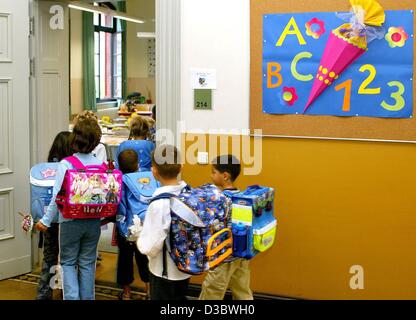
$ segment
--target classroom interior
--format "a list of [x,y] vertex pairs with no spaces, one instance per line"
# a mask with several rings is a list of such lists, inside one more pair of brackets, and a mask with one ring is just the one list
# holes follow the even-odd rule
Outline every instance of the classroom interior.
[[[0,2],[0,28],[4,25],[2,11],[21,11],[35,19],[13,28],[16,44],[29,51],[25,27],[34,29],[30,46],[31,58],[23,57],[16,50],[12,60],[21,61],[22,84],[29,76],[30,82],[13,95],[14,103],[22,106],[12,117],[5,113],[0,102],[0,113],[13,124],[0,128],[0,142],[10,147],[13,134],[24,150],[11,156],[7,148],[0,147],[0,209],[0,299],[34,299],[42,255],[38,247],[38,234],[26,235],[20,231],[21,218],[13,212],[30,208],[28,168],[36,163],[42,162],[57,132],[70,129],[73,118],[85,109],[97,113],[109,155],[114,156],[116,147],[129,137],[127,123],[134,113],[150,118],[153,106],[157,107],[157,128],[171,129],[175,138],[179,137],[183,152],[197,156],[198,152],[240,152],[245,146],[251,150],[244,167],[255,168],[253,152],[261,153],[261,170],[253,175],[242,175],[236,185],[241,189],[254,184],[272,187],[276,192],[274,204],[278,224],[274,246],[251,261],[251,285],[255,299],[321,299],[325,300],[416,299],[416,232],[415,199],[414,192],[416,153],[416,119],[398,120],[391,126],[385,120],[349,119],[344,122],[337,118],[308,116],[299,120],[286,115],[276,122],[261,110],[262,72],[253,72],[261,69],[261,15],[274,13],[333,12],[349,10],[349,0],[329,0],[299,1],[255,0],[185,0],[63,1],[25,0],[31,7],[5,0],[9,5],[3,8]],[[97,265],[97,299],[116,299],[120,289],[115,285],[117,248],[112,244],[113,223],[103,228],[98,248],[102,258]],[[218,86],[212,92],[212,110],[196,110],[190,69],[216,69]],[[209,165],[197,161],[184,163],[182,178],[194,187],[208,182],[211,170]],[[378,0],[386,10],[412,10],[416,10],[415,0]],[[52,5],[62,6],[64,18],[63,28],[49,29]],[[189,298],[196,298],[204,279],[203,275],[192,277]],[[137,299],[143,298],[143,286],[136,271],[133,289]],[[357,272],[365,275],[364,284],[354,288],[350,284]],[[87,28],[94,37],[94,47],[85,45]],[[6,73],[0,75],[0,89],[12,77]],[[262,137],[251,132],[259,126],[264,129]],[[3,63],[4,50],[0,50],[0,73]],[[219,141],[228,141],[224,150]],[[20,194],[28,194],[23,200],[18,199]],[[114,12],[123,17],[116,20]]]

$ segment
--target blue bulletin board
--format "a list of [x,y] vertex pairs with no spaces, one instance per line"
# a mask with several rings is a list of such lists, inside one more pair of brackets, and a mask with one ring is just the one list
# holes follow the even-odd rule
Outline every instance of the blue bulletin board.
[[281,115],[285,114],[314,116],[318,115],[352,117],[400,118],[406,119],[413,118],[414,23],[413,10],[386,11],[385,37],[372,41],[368,46],[368,51],[360,57],[341,74],[336,76],[325,91],[304,112],[331,31],[346,22],[333,12],[281,14],[263,14],[263,45],[262,68],[263,74],[262,89],[262,109],[264,114]]

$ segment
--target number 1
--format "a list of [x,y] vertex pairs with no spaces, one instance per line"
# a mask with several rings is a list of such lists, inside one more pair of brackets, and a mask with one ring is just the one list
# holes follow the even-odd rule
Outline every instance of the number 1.
[[342,83],[335,87],[335,91],[339,91],[345,88],[345,92],[344,97],[342,110],[345,112],[349,112],[351,108],[351,98],[352,84],[352,80],[350,79]]

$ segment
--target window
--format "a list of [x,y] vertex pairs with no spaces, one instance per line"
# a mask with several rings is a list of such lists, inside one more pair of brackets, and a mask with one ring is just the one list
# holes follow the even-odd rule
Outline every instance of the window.
[[122,33],[117,30],[117,20],[110,16],[94,13],[94,20],[95,32],[94,36],[95,46],[94,54],[95,62],[95,84],[97,101],[113,100],[122,98]]

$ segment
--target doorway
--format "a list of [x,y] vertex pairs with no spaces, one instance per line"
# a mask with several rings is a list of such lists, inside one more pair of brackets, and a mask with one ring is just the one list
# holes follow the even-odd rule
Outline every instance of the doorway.
[[[140,93],[141,101],[132,101],[141,104],[141,111],[148,113],[155,101],[156,90],[155,63],[155,2],[147,0],[97,1],[76,1],[77,8],[72,7],[73,1],[58,1],[34,0],[29,2],[31,6],[31,61],[31,94],[31,165],[45,161],[47,153],[54,138],[58,132],[68,130],[74,116],[86,109],[93,110],[100,120],[104,117],[108,117],[112,120],[117,118],[121,106],[126,103],[127,96],[133,93]],[[84,13],[92,6],[105,13],[91,14],[91,28],[93,28],[91,59],[92,63],[89,68],[85,68],[84,62],[88,53],[84,48],[85,37],[83,33],[85,20]],[[100,248],[114,253],[117,249],[111,246],[112,228],[103,231]],[[33,265],[37,265],[41,259],[41,253],[37,248],[38,237],[36,233],[32,240]],[[123,137],[116,136],[115,143],[110,142],[107,154],[112,158],[117,144]],[[84,75],[88,75],[93,81],[90,95],[83,89],[86,83]],[[86,93],[94,102],[93,107],[85,97]],[[145,23],[138,24],[136,20],[141,20],[143,15]],[[107,128],[103,128],[103,132],[108,132]],[[115,19],[118,14],[121,18]]]

